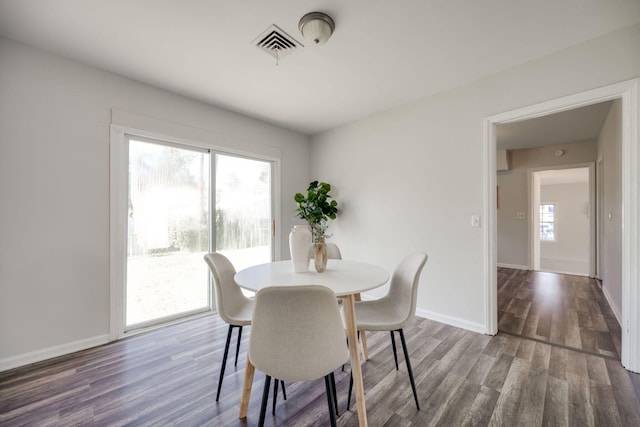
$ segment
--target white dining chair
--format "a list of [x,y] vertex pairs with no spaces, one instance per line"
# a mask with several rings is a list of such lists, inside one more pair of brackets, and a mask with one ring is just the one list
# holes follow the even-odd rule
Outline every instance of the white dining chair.
[[309,381],[324,377],[331,427],[336,426],[337,400],[335,396],[335,380],[333,371],[349,360],[349,355],[342,322],[334,292],[326,287],[314,285],[302,286],[276,286],[265,288],[257,292],[249,347],[249,358],[254,367],[266,374],[260,416],[259,425],[263,427],[268,399],[271,377],[287,381]]
[[[327,258],[330,259],[342,259],[341,251],[340,250],[338,245],[337,244],[328,242],[329,243],[325,243],[327,250]],[[313,259],[315,255],[314,248],[314,246],[312,245],[309,253],[310,259]]]
[[[355,315],[358,332],[371,331],[390,331],[391,338],[396,368],[398,371],[398,362],[395,341],[394,332],[398,332],[401,339],[407,369],[417,409],[420,409],[416,388],[403,330],[404,326],[415,316],[417,295],[421,272],[428,258],[427,254],[420,252],[416,252],[404,258],[395,269],[392,276],[388,293],[383,297],[376,300],[355,302]],[[347,408],[349,408],[352,389],[352,380],[349,389]]]
[[[219,253],[209,253],[204,256],[205,261],[209,267],[212,275],[216,306],[218,313],[222,320],[229,325],[219,378],[216,396],[216,401],[219,401],[229,349],[233,329],[238,328],[238,334],[236,347],[235,366],[237,365],[243,327],[251,324],[254,305],[254,300],[246,297],[242,292],[241,288],[235,283],[234,276],[236,272],[232,263],[223,255]],[[283,381],[281,382],[284,399],[286,400],[286,394]],[[274,394],[274,408],[277,390],[277,381],[274,385],[276,392]]]

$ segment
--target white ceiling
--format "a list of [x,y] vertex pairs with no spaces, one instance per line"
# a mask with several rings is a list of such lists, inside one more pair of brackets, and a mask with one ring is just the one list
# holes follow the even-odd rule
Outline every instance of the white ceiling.
[[537,118],[497,126],[496,131],[497,149],[521,149],[575,142],[594,140],[598,138],[613,101],[608,101]]
[[[310,1],[288,0],[0,0],[0,35],[24,43],[162,88],[308,134],[313,134],[453,88],[633,24],[640,21],[640,2],[633,0],[547,0],[525,1],[501,0],[404,0],[326,0]],[[335,34],[324,46],[304,48],[282,59],[277,67],[274,58],[252,45],[252,41],[273,23],[301,42],[297,24],[300,17],[311,11],[327,12],[336,22]]]

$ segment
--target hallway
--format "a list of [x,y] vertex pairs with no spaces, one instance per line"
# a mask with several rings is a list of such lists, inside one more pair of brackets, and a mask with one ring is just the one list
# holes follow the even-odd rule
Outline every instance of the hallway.
[[596,280],[586,277],[534,271],[498,268],[498,322],[500,332],[589,354],[619,361],[620,357],[621,329]]

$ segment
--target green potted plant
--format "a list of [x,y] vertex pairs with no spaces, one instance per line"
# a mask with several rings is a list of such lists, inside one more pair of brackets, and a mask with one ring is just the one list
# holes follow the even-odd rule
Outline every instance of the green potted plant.
[[318,272],[322,272],[326,269],[327,259],[327,251],[324,238],[329,237],[326,233],[328,220],[336,218],[338,212],[337,203],[329,193],[331,189],[331,185],[324,182],[313,181],[309,185],[306,195],[299,193],[295,194],[294,199],[298,206],[296,212],[296,216],[308,222],[312,235],[312,242],[314,246],[314,255],[315,267]]
[[295,193],[294,200],[298,205],[296,213],[297,217],[307,221],[311,229],[313,238],[313,243],[317,243],[320,238],[330,237],[326,233],[328,220],[336,218],[338,211],[336,200],[329,200],[333,198],[329,193],[331,190],[331,185],[324,182],[313,181],[309,185],[306,195],[299,193]]

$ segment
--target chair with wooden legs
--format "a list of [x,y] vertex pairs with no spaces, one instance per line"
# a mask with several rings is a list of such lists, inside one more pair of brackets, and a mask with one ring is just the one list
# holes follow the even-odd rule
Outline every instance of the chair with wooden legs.
[[275,286],[262,289],[256,295],[248,358],[254,367],[266,374],[259,424],[263,427],[268,399],[271,377],[289,381],[309,381],[324,377],[331,426],[336,427],[337,400],[335,396],[335,382],[333,371],[347,361],[349,357],[343,326],[335,294],[329,288],[313,285],[303,286]]
[[[415,402],[418,410],[420,409],[416,388],[403,330],[404,326],[412,319],[415,314],[418,287],[420,275],[428,257],[425,253],[417,252],[404,258],[396,268],[391,279],[389,291],[385,296],[379,299],[370,301],[360,301],[355,303],[356,322],[358,331],[390,331],[396,369],[399,370],[395,341],[394,332],[399,332],[406,364]],[[349,388],[347,408],[349,408],[352,388],[352,381]]]

